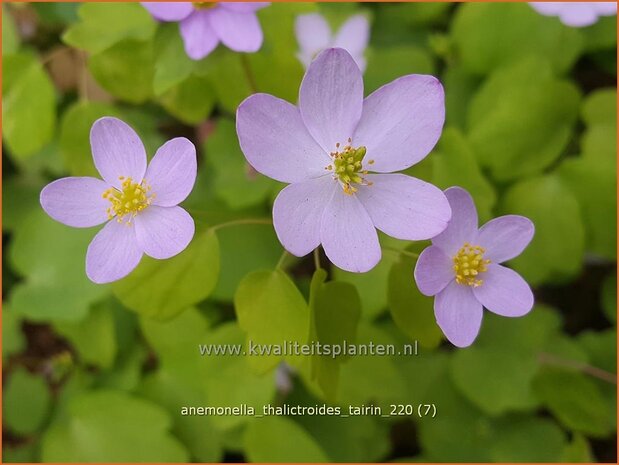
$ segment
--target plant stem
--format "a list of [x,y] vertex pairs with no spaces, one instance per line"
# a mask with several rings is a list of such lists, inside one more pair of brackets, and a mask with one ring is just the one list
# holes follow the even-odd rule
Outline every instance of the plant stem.
[[597,367],[592,366],[582,362],[566,359],[547,353],[543,352],[538,355],[540,363],[544,364],[571,368],[599,379],[612,384],[617,384],[617,375]]
[[415,259],[419,257],[419,254],[417,253],[404,250],[397,249],[389,247],[383,247],[383,250],[398,255],[403,255],[411,258],[415,258]]
[[284,250],[280,258],[277,263],[276,268],[277,269],[281,270],[283,269],[283,265],[288,255],[288,253],[284,248]]
[[248,55],[245,53],[239,53],[240,57],[242,66],[250,89],[252,93],[257,93],[258,91],[255,79],[248,59]]
[[240,225],[257,224],[272,224],[272,221],[270,219],[262,218],[256,218],[254,219],[244,219],[234,220],[222,223],[215,225],[210,228],[213,232],[223,228]]
[[321,269],[320,260],[319,249],[318,247],[314,249],[313,254],[314,262],[316,270],[317,270]]

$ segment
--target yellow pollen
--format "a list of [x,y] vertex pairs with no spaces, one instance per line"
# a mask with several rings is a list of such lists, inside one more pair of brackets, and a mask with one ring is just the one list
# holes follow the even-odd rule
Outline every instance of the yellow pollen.
[[214,8],[217,4],[219,2],[192,2],[193,5],[196,10],[202,10]]
[[121,190],[114,188],[110,188],[103,192],[102,197],[110,201],[111,205],[107,210],[108,219],[116,218],[119,223],[123,222],[125,217],[128,217],[125,224],[130,225],[133,218],[141,211],[148,207],[156,195],[150,192],[151,188],[143,180],[141,184],[134,183],[131,177],[118,176],[121,183]]
[[483,280],[479,278],[480,274],[487,271],[487,265],[492,262],[488,259],[484,259],[483,256],[485,252],[485,248],[478,246],[474,246],[466,242],[453,258],[453,270],[455,274],[457,284],[466,285],[473,287],[478,287],[483,284]]
[[[348,144],[341,148],[341,144],[336,142],[336,151],[329,153],[334,163],[328,166],[324,169],[332,170],[334,179],[339,180],[343,190],[347,195],[352,195],[358,190],[355,184],[364,185],[371,185],[371,183],[366,181],[362,176],[368,174],[368,170],[363,170],[363,159],[366,154],[366,148],[363,146],[356,148],[351,147],[352,139],[348,138]],[[370,159],[369,164],[374,162]]]

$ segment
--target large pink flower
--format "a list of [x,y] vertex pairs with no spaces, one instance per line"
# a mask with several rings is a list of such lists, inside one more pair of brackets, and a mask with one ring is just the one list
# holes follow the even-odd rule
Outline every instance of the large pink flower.
[[510,317],[522,316],[531,310],[534,300],[530,287],[518,273],[499,264],[518,256],[526,248],[534,234],[534,225],[529,219],[516,215],[507,215],[493,219],[478,229],[478,215],[471,196],[462,188],[454,187],[444,191],[452,208],[452,217],[446,230],[432,240],[432,245],[422,252],[416,265],[414,275],[420,291],[426,296],[435,296],[434,307],[436,321],[450,342],[459,347],[470,346],[477,336],[481,325],[484,307],[499,315]]
[[444,120],[444,91],[438,79],[425,75],[407,75],[387,84],[364,99],[362,74],[351,55],[343,49],[334,48],[323,51],[310,66],[301,85],[298,107],[268,94],[256,94],[247,98],[237,109],[237,131],[242,149],[248,161],[257,171],[276,180],[290,184],[280,192],[274,203],[273,216],[275,230],[286,250],[297,256],[306,255],[321,244],[330,260],[341,269],[356,272],[367,272],[379,262],[381,254],[376,228],[395,238],[410,240],[429,239],[444,230],[451,214],[449,205],[443,193],[433,185],[402,174],[387,174],[407,168],[423,159],[432,149],[440,137]]
[[70,177],[59,179],[47,185],[40,194],[40,203],[47,214],[57,221],[72,227],[85,228],[108,222],[89,245],[86,257],[86,273],[94,283],[105,283],[117,280],[129,274],[138,264],[144,253],[156,259],[170,258],[185,249],[194,235],[194,221],[183,208],[176,206],[189,195],[195,182],[197,166],[195,147],[188,139],[180,138],[172,139],[159,148],[148,166],[145,149],[138,135],[125,123],[115,118],[106,117],[98,120],[92,126],[90,137],[94,163],[103,180],[91,177]]
[[200,60],[213,51],[220,41],[226,46],[232,50],[240,52],[255,52],[260,49],[264,37],[255,11],[270,4],[262,2],[143,2],[142,4],[157,20],[180,22],[180,30],[188,56],[195,60]]

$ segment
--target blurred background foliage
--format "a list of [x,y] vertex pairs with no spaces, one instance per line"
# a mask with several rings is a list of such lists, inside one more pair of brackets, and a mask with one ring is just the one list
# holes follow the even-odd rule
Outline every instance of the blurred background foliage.
[[[4,3],[3,8],[3,353],[3,461],[358,461],[616,461],[616,17],[603,18],[591,28],[571,29],[521,3],[275,4],[258,12],[266,38],[259,53],[242,56],[221,47],[199,63],[186,58],[176,24],[159,24],[137,3]],[[272,201],[281,185],[247,169],[234,129],[235,106],[254,91],[267,92],[295,102],[303,70],[295,55],[294,19],[298,14],[319,11],[336,27],[352,14],[362,12],[372,23],[365,93],[405,73],[429,73],[439,76],[446,89],[447,123],[435,151],[409,172],[443,188],[460,184],[476,199],[482,221],[503,213],[525,214],[535,222],[537,234],[528,250],[511,264],[534,286],[538,306],[525,318],[509,319],[486,313],[480,337],[470,349],[456,350],[444,341],[433,317],[432,301],[418,293],[412,279],[413,261],[396,250],[419,251],[424,246],[380,238],[392,248],[373,271],[359,275],[332,268],[314,273],[313,259],[285,257],[270,224],[223,224],[243,218],[269,219]],[[84,274],[85,250],[96,230],[74,230],[50,220],[38,206],[38,192],[48,181],[66,175],[94,175],[88,136],[91,124],[104,114],[120,117],[136,128],[151,155],[168,138],[183,135],[199,148],[199,177],[186,206],[196,220],[198,231],[189,249],[165,262],[147,259],[129,277],[112,285],[96,286]],[[199,356],[197,344],[308,340],[405,343],[419,340],[421,354],[416,357],[355,357],[345,360]],[[182,405],[322,404],[348,404],[436,403],[437,418],[185,417],[178,414]]]

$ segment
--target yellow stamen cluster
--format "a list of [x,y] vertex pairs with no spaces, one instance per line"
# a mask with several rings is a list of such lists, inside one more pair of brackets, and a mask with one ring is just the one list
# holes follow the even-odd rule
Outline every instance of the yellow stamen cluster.
[[107,210],[108,219],[116,218],[119,223],[122,223],[125,216],[130,216],[126,222],[128,226],[131,224],[131,220],[141,211],[150,205],[155,195],[149,191],[152,189],[143,180],[141,184],[133,182],[132,178],[120,176],[121,186],[121,190],[114,188],[110,188],[103,192],[102,197],[110,201],[111,205]]
[[[334,172],[334,177],[339,180],[345,193],[349,195],[354,194],[358,189],[352,184],[371,185],[373,184],[365,180],[361,175],[367,175],[368,171],[363,169],[363,159],[366,154],[366,147],[362,146],[354,149],[351,145],[352,140],[349,137],[347,145],[340,149],[340,143],[336,143],[336,151],[329,153],[334,163],[329,165],[324,169]],[[374,159],[368,161],[369,166],[374,163]]]
[[192,2],[193,5],[195,9],[200,10],[210,9],[216,6],[218,2]]
[[453,269],[455,273],[457,283],[474,287],[478,287],[483,284],[483,280],[479,278],[480,274],[487,271],[487,265],[490,264],[490,260],[482,258],[486,250],[483,247],[470,245],[469,243],[465,243],[453,258]]

